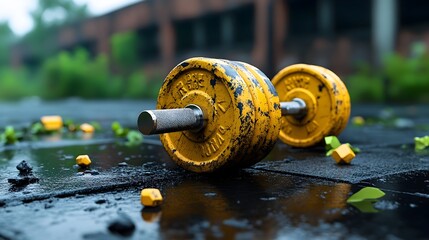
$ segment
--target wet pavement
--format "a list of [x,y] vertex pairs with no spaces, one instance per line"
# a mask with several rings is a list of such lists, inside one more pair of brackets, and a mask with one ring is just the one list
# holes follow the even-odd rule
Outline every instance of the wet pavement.
[[[415,153],[413,141],[415,136],[429,135],[429,109],[424,106],[408,106],[389,108],[382,106],[353,106],[352,116],[362,116],[369,120],[363,127],[350,124],[339,138],[343,142],[348,142],[362,150],[349,166],[336,165],[330,157],[326,157],[323,145],[307,149],[295,149],[278,142],[273,150],[264,160],[250,168],[226,174],[209,174],[201,175],[187,172],[175,166],[164,151],[157,137],[145,137],[144,143],[136,146],[126,146],[123,139],[115,138],[109,126],[114,120],[133,128],[140,110],[155,106],[153,102],[124,101],[104,102],[88,102],[79,100],[51,103],[30,100],[14,104],[0,104],[0,128],[7,125],[26,126],[45,114],[58,114],[77,121],[99,121],[104,129],[91,135],[79,133],[65,133],[42,136],[13,145],[0,148],[0,239],[235,239],[425,239],[429,238],[427,227],[429,212],[429,151]],[[347,204],[346,199],[365,186],[375,186],[387,194],[374,204],[364,207]],[[33,168],[33,173],[40,181],[24,186],[15,186],[9,183],[8,179],[17,177],[19,172],[15,166],[25,159]],[[158,208],[143,208],[140,203],[139,190],[146,187],[160,188],[165,202]],[[81,154],[89,154],[93,162],[90,171],[85,172],[75,166],[75,157]],[[135,227],[116,231],[108,230],[124,221]]]

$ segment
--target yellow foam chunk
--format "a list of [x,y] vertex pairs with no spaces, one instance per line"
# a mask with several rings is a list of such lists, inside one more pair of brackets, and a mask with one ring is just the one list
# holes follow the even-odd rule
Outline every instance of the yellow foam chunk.
[[355,157],[355,153],[352,150],[348,144],[343,144],[341,145],[333,151],[332,155],[333,159],[338,163],[336,164],[350,164],[354,157]]
[[41,122],[46,130],[51,131],[55,131],[61,129],[63,126],[63,121],[61,116],[45,116],[41,117]]
[[79,155],[76,159],[77,166],[78,165],[82,167],[88,167],[91,163],[91,161],[88,155]]
[[92,125],[87,123],[84,123],[80,125],[80,130],[85,133],[92,133],[96,130],[95,129]]
[[141,204],[147,207],[154,207],[158,206],[162,203],[163,199],[163,198],[159,190],[160,189],[152,188],[146,188],[141,191]]
[[359,126],[363,126],[365,123],[365,119],[363,117],[359,116],[356,116],[352,118],[352,123],[355,125]]

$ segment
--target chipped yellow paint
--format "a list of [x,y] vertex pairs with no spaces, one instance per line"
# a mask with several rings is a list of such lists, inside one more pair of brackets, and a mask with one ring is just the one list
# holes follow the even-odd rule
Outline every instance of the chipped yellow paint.
[[281,113],[280,109],[279,98],[275,89],[268,77],[257,68],[249,64],[241,62],[236,62],[236,64],[243,66],[247,70],[246,74],[250,76],[251,85],[254,90],[258,92],[259,98],[263,100],[259,102],[257,110],[260,116],[256,122],[256,127],[261,129],[262,134],[254,136],[257,140],[257,148],[255,147],[253,151],[247,156],[246,161],[241,162],[240,167],[247,167],[252,165],[264,158],[272,149],[277,141],[280,128],[280,121]]
[[177,65],[167,76],[159,93],[157,107],[159,109],[183,108],[190,104],[196,104],[202,109],[207,125],[199,132],[185,131],[161,134],[160,138],[166,150],[172,159],[179,165],[188,170],[196,172],[210,172],[220,169],[236,166],[243,150],[252,148],[252,137],[255,129],[255,110],[252,100],[252,93],[246,83],[236,70],[221,60],[205,58],[191,58]]
[[283,116],[281,119],[281,128],[279,138],[287,144],[298,147],[308,147],[316,144],[322,140],[325,136],[337,134],[343,130],[347,124],[350,113],[350,101],[347,90],[344,85],[338,77],[330,71],[321,67],[317,66],[302,64],[296,64],[283,69],[274,77],[272,81],[278,93],[281,102],[291,101],[295,98],[299,98],[305,101],[307,108],[307,114],[301,118],[297,118],[293,116]]
[[253,105],[255,112],[255,121],[251,124],[254,124],[254,131],[247,136],[251,141],[249,147],[246,149],[241,148],[241,154],[236,159],[238,164],[242,165],[246,162],[252,160],[259,161],[260,148],[262,147],[263,141],[261,140],[265,139],[267,131],[269,127],[268,120],[268,116],[264,115],[264,113],[268,114],[268,104],[265,96],[262,89],[257,81],[254,77],[248,70],[238,63],[232,61],[222,60],[236,71],[242,78],[249,89],[252,97],[252,99],[247,103]]
[[331,76],[334,80],[340,93],[340,96],[341,100],[338,100],[338,113],[336,123],[334,126],[330,135],[333,135],[338,136],[346,127],[348,123],[350,116],[351,110],[351,106],[350,97],[347,89],[344,83],[335,73],[328,69],[318,66],[312,66],[319,69],[325,73]]

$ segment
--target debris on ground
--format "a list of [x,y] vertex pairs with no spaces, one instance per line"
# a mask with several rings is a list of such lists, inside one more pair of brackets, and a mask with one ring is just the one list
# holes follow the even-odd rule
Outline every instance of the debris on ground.
[[327,147],[325,147],[327,151],[334,149],[335,149],[341,145],[341,144],[337,137],[335,136],[328,136],[324,138],[326,146]]
[[141,191],[141,204],[146,207],[155,207],[161,205],[163,198],[159,190],[160,189],[152,188],[146,188]]
[[43,134],[47,133],[47,129],[46,131],[42,123],[38,122],[36,122],[31,125],[30,130],[31,134],[36,135]]
[[119,212],[117,217],[109,223],[109,224],[108,228],[110,232],[123,236],[131,236],[135,230],[135,225],[129,216],[124,213],[120,212]]
[[135,146],[141,144],[143,141],[143,135],[139,131],[131,130],[127,133],[126,139],[127,138],[125,145],[130,146]]
[[361,151],[361,149],[357,147],[352,146],[350,143],[346,143],[352,150],[355,154],[358,153],[362,152]]
[[365,119],[361,116],[356,116],[352,118],[352,124],[356,126],[363,126],[365,123]]
[[332,157],[336,162],[338,164],[350,164],[353,159],[355,156],[355,154],[351,148],[347,144],[343,144],[338,147],[332,152]]
[[129,128],[125,128],[118,122],[116,121],[112,123],[111,128],[114,133],[115,136],[118,137],[125,137],[126,139],[125,145],[128,146],[135,146],[141,144],[143,141],[143,136],[140,132],[135,130],[130,130]]
[[19,139],[21,134],[17,133],[13,127],[11,126],[7,126],[2,134],[1,132],[0,135],[0,144],[8,145],[13,144],[15,144]]
[[85,133],[93,133],[95,130],[94,126],[90,125],[92,124],[86,123],[84,123],[80,125],[80,130]]
[[384,196],[385,194],[383,191],[378,188],[374,187],[365,187],[355,193],[347,199],[347,203],[351,203],[364,201],[369,200],[376,200]]
[[127,128],[123,128],[121,124],[118,122],[116,121],[112,123],[111,128],[114,133],[116,137],[126,137],[129,131],[129,129]]
[[33,175],[32,169],[34,169],[24,160],[23,159],[16,167],[19,172],[17,178],[9,178],[7,182],[11,184],[16,188],[24,187],[30,184],[37,183],[40,179],[36,177]]
[[60,130],[63,126],[63,121],[61,116],[54,115],[56,116],[45,116],[41,117],[40,121],[42,124],[45,130],[50,131],[56,131]]
[[81,167],[84,168],[88,167],[89,165],[90,167],[91,161],[88,155],[78,155],[80,156],[76,157],[76,164]]
[[[342,145],[336,136],[328,136],[324,138],[325,142],[326,156],[331,156],[336,149]],[[361,151],[359,148],[355,147],[348,143],[345,143],[352,151],[355,154],[360,153]]]
[[16,167],[19,171],[19,175],[24,176],[26,176],[32,174],[32,170],[33,168],[24,160],[20,162]]
[[83,172],[83,174],[84,174],[99,175],[100,173],[96,170],[90,170],[88,169]]
[[117,164],[119,165],[117,166],[122,167],[126,167],[129,165],[125,162],[121,162]]
[[73,132],[77,131],[77,126],[74,122],[73,120],[69,119],[68,119],[64,121],[64,127],[68,129],[68,131]]
[[38,183],[40,179],[34,176],[30,175],[31,176],[26,176],[15,178],[9,178],[7,182],[15,186],[13,187],[22,187],[26,186],[30,184]]
[[420,151],[418,150],[423,150],[428,147],[429,147],[429,136],[425,136],[423,137],[416,137],[414,138],[415,144],[415,150]]
[[347,203],[348,203],[354,206],[362,212],[367,213],[374,213],[378,212],[373,206],[374,203],[378,201],[378,199],[384,197],[385,193],[379,189],[374,187],[365,187],[354,194],[347,199]]

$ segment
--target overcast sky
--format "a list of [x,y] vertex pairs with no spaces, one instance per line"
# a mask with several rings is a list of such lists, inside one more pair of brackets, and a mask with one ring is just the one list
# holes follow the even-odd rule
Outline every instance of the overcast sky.
[[[8,21],[10,26],[14,32],[18,35],[22,35],[29,31],[32,28],[33,24],[31,19],[29,13],[36,8],[37,0],[0,0],[0,21]],[[140,0],[73,0],[79,4],[87,4],[90,12],[94,15],[100,15],[130,4]]]

